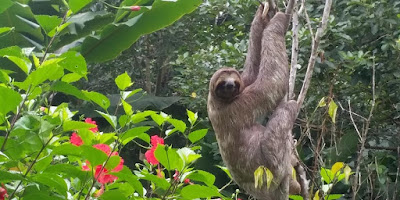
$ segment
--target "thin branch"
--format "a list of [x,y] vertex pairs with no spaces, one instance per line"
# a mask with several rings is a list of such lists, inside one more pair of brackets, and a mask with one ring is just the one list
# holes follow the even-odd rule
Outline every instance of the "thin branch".
[[398,190],[397,192],[398,180],[400,172],[400,146],[398,146],[397,149],[397,155],[398,165],[396,175],[395,183],[394,186],[395,184],[394,189],[395,187],[393,194],[393,200],[396,200],[397,194]]
[[375,92],[375,60],[373,57],[372,70],[372,99],[370,112],[365,124],[365,126],[361,135],[360,142],[360,148],[358,154],[357,161],[356,165],[355,176],[352,187],[353,188],[353,192],[352,199],[355,200],[357,195],[357,193],[360,187],[360,180],[359,182],[360,176],[360,166],[362,158],[363,153],[365,149],[365,144],[367,137],[371,120],[372,118],[375,106],[376,97]]
[[[289,84],[289,93],[288,98],[293,100],[294,96],[294,92],[295,82],[297,70],[296,65],[297,67],[299,48],[298,34],[299,28],[299,24],[297,8],[297,4],[298,0],[293,0],[294,4],[294,10],[295,10],[292,17],[292,32],[293,36],[292,36],[291,63],[290,71]],[[288,10],[286,10],[287,14]],[[292,2],[291,0],[289,3]]]
[[320,40],[327,26],[332,3],[332,0],[326,0],[322,18],[321,22],[315,36],[315,38],[313,41],[311,55],[309,59],[307,70],[303,84],[302,88],[298,97],[297,102],[299,106],[299,110],[304,101],[307,92],[310,85],[312,75],[316,60],[318,51],[318,47],[320,42]]

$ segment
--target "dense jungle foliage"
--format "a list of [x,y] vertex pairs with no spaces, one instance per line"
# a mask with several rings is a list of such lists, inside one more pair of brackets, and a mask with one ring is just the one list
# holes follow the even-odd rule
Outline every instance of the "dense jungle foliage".
[[[0,199],[251,199],[235,185],[221,159],[213,131],[207,117],[206,104],[209,78],[220,67],[231,66],[241,70],[246,54],[250,24],[259,2],[255,0],[173,0],[1,0],[0,10]],[[312,199],[400,199],[400,40],[400,2],[396,0],[338,0],[333,2],[327,28],[321,40],[311,85],[293,130],[297,143],[297,149],[306,169]],[[320,23],[325,1],[319,0],[305,0],[299,18],[299,55],[295,94],[300,90],[310,56],[312,37]],[[292,31],[287,32],[287,54],[291,55]],[[280,8],[284,8],[284,1],[277,1]],[[303,199],[294,194],[291,199]]]

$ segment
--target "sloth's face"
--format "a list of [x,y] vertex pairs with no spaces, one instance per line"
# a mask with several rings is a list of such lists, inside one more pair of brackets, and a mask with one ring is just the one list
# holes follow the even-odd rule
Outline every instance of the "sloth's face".
[[222,71],[216,82],[214,86],[214,91],[216,96],[221,99],[224,100],[232,100],[239,95],[241,87],[241,78],[237,72],[238,71]]

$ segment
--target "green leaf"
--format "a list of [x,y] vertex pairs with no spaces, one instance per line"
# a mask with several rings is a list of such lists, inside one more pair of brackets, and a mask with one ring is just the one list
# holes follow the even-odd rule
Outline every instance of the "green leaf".
[[6,10],[12,5],[14,4],[12,3],[15,3],[10,0],[2,0],[2,3],[0,5],[0,14]]
[[269,189],[273,180],[274,177],[273,174],[268,168],[264,167],[264,171],[266,175],[267,189]]
[[15,111],[22,100],[22,98],[19,93],[11,89],[1,86],[0,87],[0,109],[0,113],[2,113],[4,115],[11,111]]
[[137,127],[130,129],[123,133],[122,134],[120,137],[120,141],[121,140],[123,145],[125,145],[132,140],[138,137],[142,134],[146,134],[146,132],[152,127],[148,126],[139,126],[141,127]]
[[153,183],[158,187],[164,190],[167,190],[170,186],[171,185],[165,178],[161,178],[155,175],[151,174],[145,174],[143,178],[142,176],[141,179],[147,180],[152,182]]
[[233,180],[233,179],[228,169],[226,169],[228,168],[223,166],[217,165],[216,166],[222,170],[227,174],[229,178]]
[[39,160],[35,163],[34,168],[36,172],[42,172],[45,168],[49,166],[53,159],[53,156],[52,155],[48,155],[42,158],[38,159]]
[[184,165],[183,166],[183,161],[179,155],[176,151],[176,150],[170,147],[162,145],[158,145],[154,153],[155,156],[158,161],[169,171],[177,169],[179,171],[181,171],[183,169]]
[[120,90],[124,90],[133,84],[130,77],[127,73],[127,72],[124,73],[118,76],[115,80],[116,85],[117,85]]
[[[133,175],[131,171],[128,167],[124,166],[122,170],[118,172],[111,172],[110,174],[117,176],[120,180],[126,181],[134,188],[136,192],[138,192],[140,196],[143,196],[143,187],[137,176]],[[168,182],[167,183],[168,185]]]
[[61,145],[54,148],[52,152],[53,155],[66,155],[81,156],[82,152],[82,149],[77,146],[73,145],[69,143],[65,143]]
[[109,190],[103,193],[100,197],[101,200],[117,200],[115,199],[122,200],[127,199],[119,189],[115,189],[117,190]]
[[70,164],[62,163],[61,164],[57,164],[48,166],[44,171],[45,173],[49,173],[60,174],[60,173],[64,175],[63,177],[68,177],[78,178],[81,180],[82,180],[86,177],[88,172],[82,171],[81,167],[77,167]]
[[192,127],[197,120],[198,118],[198,113],[193,113],[192,111],[188,110],[187,109],[188,121],[191,123]]
[[1,27],[0,30],[0,37],[1,35],[1,34],[5,33],[5,34],[15,29],[12,27]]
[[121,100],[123,107],[124,110],[127,115],[132,115],[133,113],[132,106],[126,102],[122,99]]
[[214,187],[210,187],[199,185],[189,185],[181,189],[181,195],[186,199],[208,198],[215,197],[219,197],[223,196],[218,192],[218,189]]
[[52,37],[53,35],[48,34],[59,25],[61,24],[62,20],[62,19],[57,16],[41,15],[35,15],[35,18],[36,20],[40,25],[49,37]]
[[96,127],[96,125],[83,122],[77,121],[65,121],[63,124],[63,131],[79,130],[82,129],[88,129]]
[[322,97],[319,102],[318,105],[318,107],[325,107],[326,105],[325,97]]
[[[41,44],[44,39],[40,26],[36,22],[33,14],[28,4],[24,4],[14,1],[14,3],[6,10],[0,14],[0,19],[8,19],[6,20],[0,20],[0,27],[15,27],[15,31],[8,33],[10,34],[2,35],[1,39],[0,48],[16,45],[23,47],[32,46],[36,46],[39,50],[43,48]],[[1,4],[0,9],[1,10],[3,6],[3,0]]]
[[191,142],[194,143],[200,140],[201,139],[207,134],[208,130],[209,129],[201,129],[199,130],[194,131],[190,133],[189,133],[188,137]]
[[80,146],[80,147],[82,150],[82,154],[90,163],[92,167],[103,164],[106,160],[108,157],[108,155],[104,152],[103,151],[98,149],[91,146],[85,145]]
[[326,198],[324,199],[329,200],[334,200],[339,199],[345,195],[342,194],[330,194],[324,197]]
[[109,171],[113,170],[114,168],[118,166],[121,160],[121,157],[117,155],[114,155],[110,157],[105,166],[105,168]]
[[328,184],[330,184],[333,180],[334,178],[332,173],[331,170],[327,169],[322,167],[320,173],[321,176],[324,181]]
[[97,111],[96,112],[103,116],[114,129],[116,129],[117,123],[117,117],[112,115],[107,114],[100,111],[95,110]]
[[169,135],[177,130],[183,133],[184,133],[186,129],[186,125],[183,121],[175,119],[170,119],[172,118],[166,120],[174,126],[174,129],[169,133],[167,134]]
[[89,62],[101,62],[112,59],[119,55],[124,50],[130,47],[141,35],[148,34],[161,29],[171,24],[183,16],[195,10],[202,2],[201,0],[187,0],[165,1],[157,0],[152,4],[152,9],[140,15],[133,18],[122,24],[110,24],[104,28],[100,36],[90,36],[85,39],[83,43],[81,52]]
[[254,182],[255,186],[254,187],[258,189],[262,188],[263,183],[264,185],[264,180],[263,178],[264,174],[264,170],[262,166],[258,167],[254,172]]
[[59,57],[61,58],[65,58],[58,64],[69,71],[79,75],[87,80],[87,76],[86,78],[87,72],[87,66],[86,62],[84,58],[80,53],[73,51],[69,51],[65,53],[64,53]]
[[67,190],[68,190],[66,182],[62,178],[55,174],[49,173],[43,173],[41,174],[37,174],[32,177],[34,181],[45,185],[56,190],[58,194],[60,194],[64,196],[65,197],[67,197]]
[[167,120],[168,116],[164,116],[167,115],[162,112],[160,112],[160,114],[155,113],[151,115],[152,120],[155,122],[156,122],[157,125],[160,126]]
[[32,64],[29,62],[19,57],[13,56],[4,56],[7,58],[15,64],[24,72],[26,73],[24,74],[28,74],[31,68]]
[[5,171],[0,170],[0,182],[6,183],[9,182],[16,180],[22,180],[24,179],[21,174],[12,173]]
[[184,147],[179,149],[178,148],[177,152],[181,157],[184,162],[184,165],[188,165],[195,161],[196,160],[202,156],[200,154],[196,154],[193,150],[187,147]]
[[345,183],[348,184],[349,177],[351,174],[351,169],[347,164],[343,171],[345,172],[343,172],[345,176]]
[[293,200],[303,200],[303,197],[302,197],[298,195],[289,195],[289,198]]
[[337,105],[332,99],[329,104],[329,112],[328,110],[329,115],[331,118],[333,123],[335,123],[335,120],[338,106]]
[[204,183],[208,186],[213,186],[215,181],[215,176],[212,174],[208,172],[200,170],[194,170],[193,172],[189,174],[186,178],[188,178],[192,180],[199,181]]
[[85,100],[89,100],[81,91],[72,85],[62,81],[57,81],[52,85],[50,90],[64,93],[65,94],[72,95],[80,99]]
[[76,13],[83,8],[93,0],[69,0],[69,2],[68,3],[70,8],[73,13]]
[[105,110],[110,106],[110,102],[108,98],[104,95],[100,93],[92,91],[90,92],[86,91],[82,91],[86,97],[97,104]]

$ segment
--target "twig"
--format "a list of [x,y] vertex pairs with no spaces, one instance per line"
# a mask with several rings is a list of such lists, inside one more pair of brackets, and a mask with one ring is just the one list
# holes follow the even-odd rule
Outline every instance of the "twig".
[[[26,172],[24,173],[23,178],[26,178],[28,174],[36,163],[39,158],[40,155],[48,144],[49,144],[52,139],[53,139],[54,135],[50,137],[48,141],[44,144],[43,145],[36,156],[32,162],[29,166]],[[15,188],[14,190],[11,194],[9,198],[9,199],[13,199],[13,197],[22,183],[23,181],[22,179]]]
[[[365,144],[367,137],[369,129],[369,127],[373,114],[373,110],[374,112],[376,98],[375,93],[375,60],[373,57],[372,70],[372,98],[371,107],[368,118],[367,119],[365,123],[365,126],[361,135],[360,134],[358,130],[357,131],[360,137],[360,148],[358,154],[356,166],[355,175],[352,187],[353,191],[353,193],[352,200],[355,200],[357,195],[358,190],[360,187],[360,180],[359,182],[360,176],[360,165],[362,158],[363,153],[365,149]],[[353,123],[355,125],[354,120]]]
[[393,200],[396,200],[397,198],[397,192],[398,180],[400,172],[400,146],[398,146],[397,149],[397,155],[398,165],[397,169],[395,182],[394,187],[395,188],[393,194]]
[[327,26],[329,16],[331,8],[332,2],[332,0],[326,0],[324,9],[322,19],[316,33],[315,38],[313,41],[311,55],[308,62],[307,72],[306,73],[302,88],[298,97],[297,102],[299,106],[298,110],[299,112],[300,108],[304,101],[305,97],[306,94],[310,85],[312,75],[316,60],[318,51],[318,47],[320,42],[320,40]]
[[[298,37],[299,25],[297,7],[297,1],[299,0],[294,0],[294,12],[292,18],[292,35],[293,33],[292,40],[292,47],[291,52],[292,50],[291,59],[290,75],[289,80],[289,93],[288,98],[293,100],[294,96],[294,92],[295,82],[297,70],[298,54],[299,50],[298,43]],[[288,13],[288,10],[286,10],[286,13]],[[291,1],[290,0],[289,5]]]

